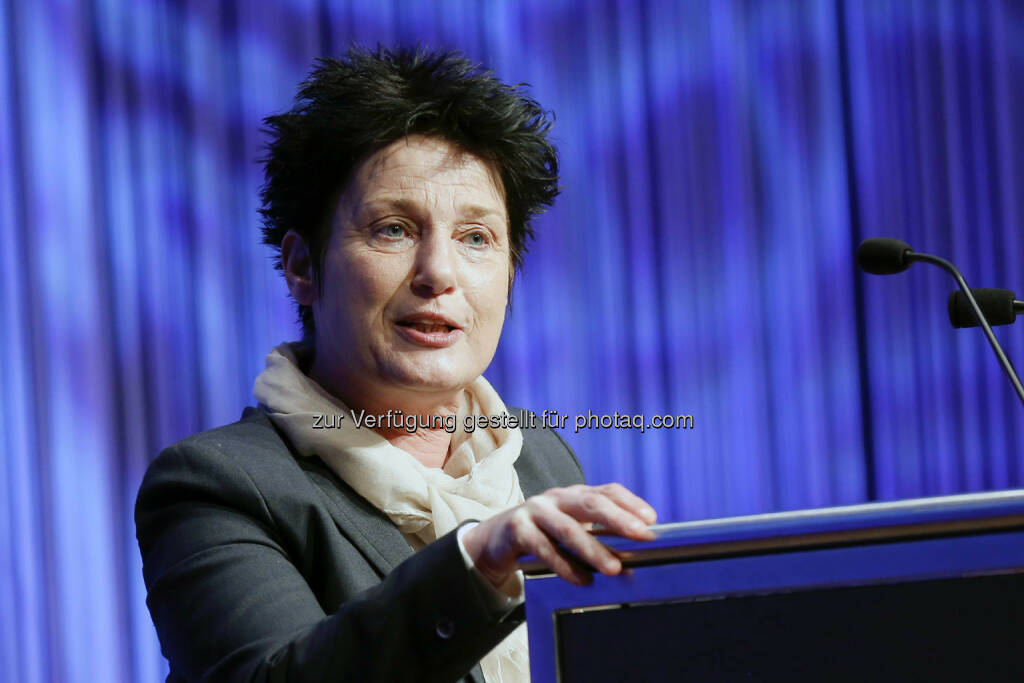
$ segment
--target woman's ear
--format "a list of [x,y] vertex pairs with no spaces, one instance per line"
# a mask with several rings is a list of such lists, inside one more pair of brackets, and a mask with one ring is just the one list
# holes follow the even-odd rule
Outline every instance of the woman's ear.
[[317,298],[317,288],[312,259],[307,245],[303,237],[293,230],[289,230],[282,239],[280,251],[281,265],[291,295],[298,304],[310,307]]

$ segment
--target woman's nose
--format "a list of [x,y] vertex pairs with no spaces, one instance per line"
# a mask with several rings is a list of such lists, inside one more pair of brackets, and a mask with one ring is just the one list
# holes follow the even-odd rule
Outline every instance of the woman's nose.
[[415,292],[424,296],[437,296],[454,289],[456,281],[455,264],[456,256],[453,241],[440,231],[432,229],[424,236],[416,247],[415,270],[411,285]]

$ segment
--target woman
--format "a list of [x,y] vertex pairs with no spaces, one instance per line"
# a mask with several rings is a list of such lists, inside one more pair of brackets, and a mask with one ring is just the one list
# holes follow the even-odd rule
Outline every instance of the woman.
[[280,265],[303,322],[304,341],[274,348],[253,388],[260,408],[247,410],[239,422],[190,437],[166,449],[148,470],[137,500],[136,520],[151,613],[172,671],[168,680],[457,680],[515,681],[529,679],[525,629],[521,627],[522,579],[515,560],[532,553],[570,582],[587,583],[591,567],[610,575],[621,571],[620,561],[585,531],[595,521],[622,535],[647,539],[655,511],[621,486],[585,487],[578,462],[554,431],[524,423],[527,413],[509,411],[481,374],[491,361],[499,338],[515,268],[519,266],[533,218],[557,193],[557,160],[546,135],[549,123],[536,103],[455,55],[353,50],[344,61],[324,60],[303,85],[293,110],[267,119],[272,134],[262,198],[265,241],[280,250]]

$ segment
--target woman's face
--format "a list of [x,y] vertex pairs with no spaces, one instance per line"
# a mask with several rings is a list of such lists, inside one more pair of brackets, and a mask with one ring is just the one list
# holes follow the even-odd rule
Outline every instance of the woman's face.
[[313,304],[316,327],[317,371],[341,399],[354,405],[398,403],[408,403],[409,391],[424,401],[452,396],[478,377],[491,362],[501,332],[509,291],[511,266],[508,221],[500,178],[492,165],[438,138],[411,135],[383,148],[360,165],[339,202],[322,264],[322,293]]

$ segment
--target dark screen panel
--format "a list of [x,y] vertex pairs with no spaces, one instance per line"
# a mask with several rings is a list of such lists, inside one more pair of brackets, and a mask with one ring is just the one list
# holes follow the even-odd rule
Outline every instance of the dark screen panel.
[[1024,573],[841,587],[761,595],[735,596],[559,614],[556,625],[562,681],[749,681],[784,680],[853,681],[1024,681]]

